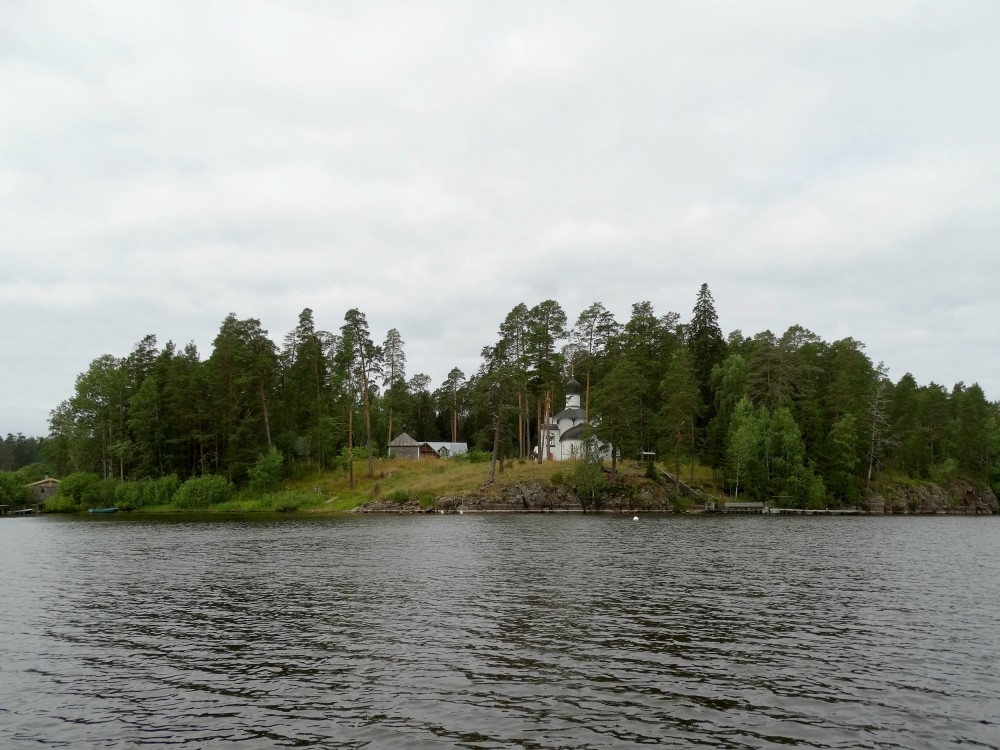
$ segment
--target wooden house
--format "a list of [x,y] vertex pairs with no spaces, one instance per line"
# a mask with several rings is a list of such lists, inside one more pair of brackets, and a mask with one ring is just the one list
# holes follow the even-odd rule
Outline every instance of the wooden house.
[[390,458],[398,457],[413,458],[445,458],[466,453],[468,448],[466,443],[459,443],[428,441],[420,442],[403,432],[389,443],[388,454]]
[[33,482],[27,485],[32,491],[34,495],[35,510],[42,511],[47,500],[59,491],[59,480],[46,476],[44,479]]

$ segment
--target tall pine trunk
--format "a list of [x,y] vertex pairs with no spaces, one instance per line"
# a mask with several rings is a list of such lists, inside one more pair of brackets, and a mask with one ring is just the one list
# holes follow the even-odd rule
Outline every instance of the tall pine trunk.
[[353,490],[355,486],[354,482],[353,461],[353,405],[349,404],[348,407],[348,464],[349,488]]

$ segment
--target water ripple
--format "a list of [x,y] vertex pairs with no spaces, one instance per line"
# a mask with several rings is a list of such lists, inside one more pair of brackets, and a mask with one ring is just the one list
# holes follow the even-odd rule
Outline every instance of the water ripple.
[[22,519],[0,522],[0,564],[7,573],[0,616],[0,747],[119,747],[157,744],[187,748],[322,747],[623,748],[644,746],[734,748],[1000,748],[999,587],[995,555],[1000,529],[995,519],[646,518],[639,524],[613,517],[363,518],[218,520],[132,517],[99,519]]

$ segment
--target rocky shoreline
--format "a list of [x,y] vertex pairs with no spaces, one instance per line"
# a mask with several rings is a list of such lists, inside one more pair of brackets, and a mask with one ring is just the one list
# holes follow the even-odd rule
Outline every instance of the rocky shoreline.
[[954,481],[946,487],[935,485],[916,485],[897,483],[891,485],[880,494],[872,493],[865,500],[862,506],[867,513],[878,515],[884,514],[939,515],[989,515],[998,513],[998,500],[996,495],[991,489],[977,486],[965,481]]
[[[497,484],[464,494],[440,497],[428,507],[413,499],[402,503],[386,500],[373,501],[353,509],[357,513],[448,514],[525,513],[674,513],[667,489],[653,482],[643,482],[626,488],[624,493],[603,498],[600,504],[586,503],[570,488],[564,485],[550,485],[536,480],[509,484]],[[989,515],[998,513],[998,500],[993,491],[967,482],[954,482],[950,486],[894,484],[880,494],[871,493],[860,505],[861,513],[869,515]],[[703,506],[693,505],[688,512],[701,512]]]

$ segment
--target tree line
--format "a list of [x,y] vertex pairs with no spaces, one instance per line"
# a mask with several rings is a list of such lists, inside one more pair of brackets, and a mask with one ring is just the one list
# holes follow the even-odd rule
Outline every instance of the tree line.
[[86,470],[107,478],[130,479],[218,475],[244,485],[262,457],[280,454],[286,476],[355,466],[345,456],[363,455],[370,476],[374,459],[403,428],[417,439],[461,442],[490,453],[501,468],[504,458],[545,460],[546,427],[563,405],[569,376],[581,383],[583,406],[599,440],[614,447],[613,457],[654,452],[679,474],[696,461],[711,467],[731,495],[756,499],[792,498],[799,503],[853,503],[881,472],[944,482],[959,475],[990,486],[998,482],[999,406],[988,401],[979,385],[919,385],[909,372],[893,383],[884,367],[868,358],[863,344],[851,338],[830,342],[795,324],[779,335],[766,331],[747,337],[737,330],[724,337],[708,285],[701,286],[688,320],[673,312],[658,314],[649,300],[635,303],[627,320],[619,321],[598,301],[581,311],[572,324],[558,301],[517,305],[500,321],[495,336],[482,347],[479,369],[468,375],[455,366],[440,384],[421,372],[408,377],[404,338],[395,327],[376,339],[362,311],[350,309],[336,331],[317,329],[311,309],[303,309],[295,326],[277,346],[257,319],[227,315],[205,359],[192,342],[182,347],[147,336],[126,356],[102,355],[77,377],[74,394],[51,411],[49,436],[38,441],[39,459],[57,476]]

